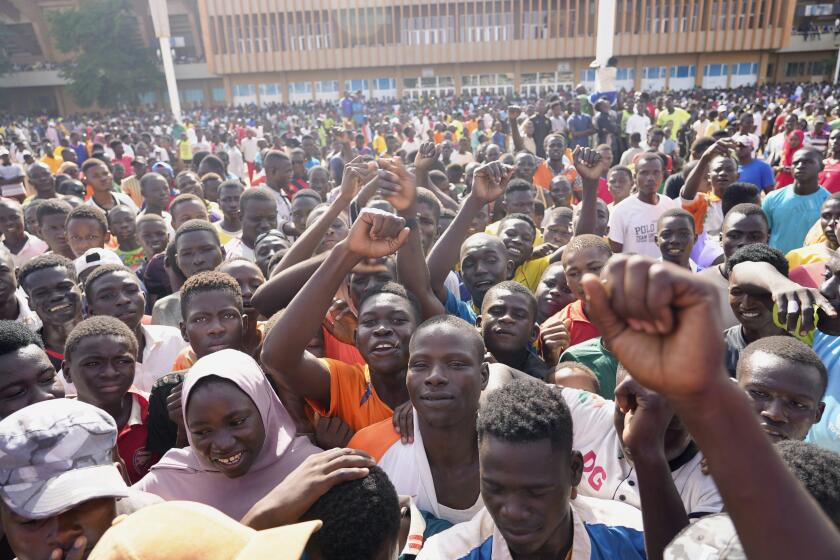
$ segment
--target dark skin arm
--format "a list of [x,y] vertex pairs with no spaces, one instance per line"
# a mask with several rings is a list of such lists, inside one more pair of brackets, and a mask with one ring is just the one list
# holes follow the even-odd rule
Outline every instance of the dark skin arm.
[[[840,533],[786,466],[760,426],[743,390],[731,382],[722,366],[723,348],[717,291],[710,283],[678,268],[638,256],[615,255],[606,266],[600,278],[590,274],[583,277],[587,312],[614,354],[640,384],[666,397],[701,449],[737,531],[748,558],[780,559],[799,558],[805,550],[809,558],[840,558]],[[768,531],[768,528],[787,526],[792,518],[796,520],[797,531]]]
[[729,155],[730,150],[735,149],[735,144],[731,139],[726,138],[717,141],[704,152],[699,161],[697,166],[694,167],[687,177],[684,185],[681,190],[680,196],[687,200],[693,200],[699,191],[701,186],[706,183],[709,170],[709,166],[714,158],[720,155]]
[[426,142],[421,145],[415,158],[415,165],[416,185],[430,190],[435,196],[443,207],[455,211],[459,211],[459,204],[438,188],[429,178],[429,173],[435,161],[439,158],[441,149],[432,142]]
[[575,235],[595,232],[597,221],[597,196],[600,178],[605,175],[609,168],[610,162],[604,160],[594,149],[577,146],[573,153],[574,166],[582,180],[583,190],[580,213],[575,231]]
[[292,299],[326,259],[331,255],[332,251],[328,251],[303,261],[275,274],[259,287],[252,297],[252,305],[259,310],[262,316],[269,317],[278,311],[286,307]]
[[441,236],[431,250],[426,260],[429,269],[431,286],[441,302],[445,303],[447,295],[444,282],[453,265],[459,261],[460,249],[469,232],[474,219],[483,207],[501,197],[512,175],[513,169],[498,162],[492,162],[475,169],[472,191],[466,198],[449,227]]
[[524,142],[520,133],[518,123],[518,118],[521,114],[522,111],[520,107],[516,106],[509,106],[507,110],[510,130],[514,148],[514,152],[518,152],[525,149]]
[[391,254],[404,243],[409,233],[402,219],[386,213],[368,209],[362,212],[353,227],[348,238],[336,245],[331,254],[297,294],[286,309],[284,315],[266,335],[260,361],[277,384],[299,396],[316,402],[325,409],[330,407],[330,375],[326,364],[305,350],[307,345],[317,331],[333,302],[333,297],[345,276],[363,259],[369,257],[379,257]]

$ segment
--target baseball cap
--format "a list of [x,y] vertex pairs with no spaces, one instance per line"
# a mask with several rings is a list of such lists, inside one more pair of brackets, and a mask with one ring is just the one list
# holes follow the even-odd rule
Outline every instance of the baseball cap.
[[132,161],[132,165],[136,164],[141,165],[147,165],[147,159],[143,156],[136,156]]
[[321,521],[316,520],[259,531],[250,528],[241,524],[217,510],[204,504],[182,501],[169,501],[144,508],[130,515],[117,517],[112,526],[106,531],[90,554],[87,560],[155,560],[197,558],[204,560],[299,560],[311,535],[322,526]]
[[73,261],[77,277],[84,271],[91,268],[105,264],[123,264],[123,262],[117,254],[110,250],[102,248],[89,248],[84,254]]
[[174,177],[174,173],[172,167],[168,164],[164,162],[156,162],[152,167],[152,171],[155,172],[167,175],[170,177]]
[[10,154],[9,150],[4,146],[3,146],[1,147],[0,148],[0,156],[5,156]]
[[27,406],[0,421],[0,498],[15,513],[28,519],[40,519],[53,516],[89,500],[107,497],[121,498],[129,496],[129,490],[114,462],[112,453],[116,443],[117,429],[114,419],[106,412],[94,406],[72,399],[53,399]]

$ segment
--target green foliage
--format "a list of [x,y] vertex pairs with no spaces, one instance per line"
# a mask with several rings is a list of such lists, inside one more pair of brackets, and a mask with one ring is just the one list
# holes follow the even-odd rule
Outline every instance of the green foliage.
[[112,108],[137,104],[141,94],[158,87],[162,82],[162,76],[154,49],[145,46],[140,36],[137,17],[129,0],[84,0],[78,9],[54,11],[47,14],[52,34],[57,48],[62,52],[72,54],[72,58],[61,65],[60,75],[68,81],[67,90],[80,106],[87,107],[96,104],[101,107]]
[[12,64],[9,55],[3,45],[5,45],[10,41],[11,33],[6,23],[0,23],[0,76],[10,72],[12,69]]

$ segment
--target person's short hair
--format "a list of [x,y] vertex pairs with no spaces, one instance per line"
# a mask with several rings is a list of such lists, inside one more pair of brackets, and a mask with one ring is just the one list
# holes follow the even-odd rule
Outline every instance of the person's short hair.
[[201,167],[208,170],[208,172],[213,172],[219,175],[219,180],[221,180],[225,173],[225,168],[224,164],[220,158],[212,154],[207,154],[201,161]]
[[[551,207],[546,209],[545,216],[546,220],[549,216],[564,217],[570,220],[572,220],[574,216],[574,212],[570,207]],[[543,223],[545,224],[545,220]]]
[[229,274],[217,271],[205,271],[194,275],[187,279],[180,289],[182,318],[186,321],[189,305],[195,295],[201,293],[212,291],[218,291],[225,292],[233,297],[237,308],[241,313],[243,310],[243,305],[241,289],[237,281]]
[[537,303],[535,297],[531,290],[519,282],[512,280],[506,280],[492,286],[487,292],[482,303],[482,314],[490,303],[492,298],[497,292],[506,291],[516,294],[523,295],[529,303],[529,307],[535,314]]
[[139,182],[141,192],[146,188],[147,188],[150,183],[154,181],[162,181],[168,185],[169,184],[166,178],[162,174],[155,172],[150,172],[143,175]]
[[552,373],[546,379],[553,379],[555,373],[563,369],[569,369],[581,373],[591,380],[596,393],[600,393],[601,386],[600,381],[596,373],[590,368],[584,364],[576,361],[564,361],[556,364],[552,370]]
[[96,206],[88,205],[83,205],[73,208],[67,216],[65,223],[66,228],[72,220],[82,220],[86,219],[98,222],[102,229],[103,235],[109,232],[107,218],[104,212]]
[[690,147],[689,154],[699,153],[703,153],[710,147],[715,143],[715,139],[707,136],[695,138]]
[[432,192],[432,191],[422,187],[417,187],[417,204],[424,204],[432,209],[436,221],[438,221],[441,215],[442,208],[438,200]]
[[130,351],[136,359],[138,350],[138,343],[134,334],[126,324],[114,317],[103,315],[101,316],[94,316],[84,320],[75,326],[70,333],[65,341],[64,354],[66,361],[70,361],[73,353],[78,347],[82,340],[94,336],[114,336],[125,339],[128,344]]
[[609,168],[608,174],[612,172],[623,172],[629,177],[632,182],[633,179],[633,174],[632,170],[628,167],[623,165],[616,165]]
[[505,196],[509,193],[516,192],[527,192],[530,194],[533,190],[533,185],[525,179],[517,178],[513,178],[508,184],[505,190]]
[[730,208],[724,216],[728,216],[731,214],[739,214],[745,216],[759,216],[767,225],[769,230],[769,221],[766,214],[759,205],[752,203],[740,203]]
[[166,220],[162,216],[155,214],[151,214],[147,213],[138,217],[136,222],[138,229],[142,223],[152,222],[161,223],[166,227]]
[[613,253],[608,243],[602,237],[592,234],[583,234],[579,235],[576,235],[571,238],[564,251],[564,254],[568,254],[572,251],[579,251],[593,247],[603,251],[608,256],[612,256]]
[[676,217],[686,219],[691,225],[692,232],[695,228],[695,222],[694,217],[692,214],[681,208],[670,208],[664,212],[658,219],[656,225],[657,232],[665,219]]
[[196,195],[192,193],[182,193],[175,197],[171,202],[169,208],[169,213],[174,213],[175,207],[185,202],[192,201],[199,202],[203,207],[204,203],[202,199]]
[[479,360],[482,361],[485,353],[485,345],[482,337],[475,326],[456,316],[448,314],[441,314],[428,319],[416,327],[411,339],[409,346],[412,347],[414,339],[420,331],[442,325],[453,328],[463,336],[464,342],[458,346],[466,345],[468,340],[475,347],[478,353]]
[[82,173],[85,174],[91,168],[97,166],[102,166],[109,170],[108,164],[104,160],[93,157],[89,157],[83,162],[80,168]]
[[43,220],[46,216],[57,215],[61,215],[65,216],[69,215],[73,208],[69,203],[61,199],[50,199],[39,202],[36,211],[36,219],[39,226],[43,224]]
[[90,272],[84,282],[84,286],[85,296],[89,301],[92,297],[92,287],[96,280],[107,274],[115,272],[126,272],[132,275],[132,271],[124,265],[107,263],[97,266]]
[[323,202],[321,195],[316,191],[310,188],[300,190],[293,195],[291,200],[293,201],[299,198],[311,198],[315,200],[319,204]]
[[263,167],[265,168],[275,164],[275,160],[279,160],[283,159],[291,163],[290,157],[283,152],[279,150],[272,149],[272,150],[267,151],[263,158]]
[[564,135],[553,133],[546,136],[544,140],[544,149],[547,148],[551,141],[556,140],[554,139],[559,139],[563,141],[564,145],[569,145]]
[[244,214],[245,208],[247,203],[252,201],[275,202],[274,196],[267,191],[267,188],[249,188],[244,191],[241,196],[239,202],[240,212]]
[[316,500],[312,506],[300,517],[299,521],[322,520],[323,526],[310,537],[306,549],[309,554],[332,560],[354,560],[364,558],[374,558],[384,545],[397,543],[400,526],[400,508],[397,493],[387,474],[378,466],[373,466],[366,477],[337,484]]
[[641,133],[637,132],[634,132],[630,134],[630,140],[633,141],[637,142],[641,142]]
[[224,180],[219,186],[217,191],[221,192],[225,188],[229,188],[234,187],[243,190],[245,189],[244,185],[238,180],[236,179]]
[[538,230],[535,222],[529,215],[521,213],[512,213],[514,214],[509,214],[502,218],[499,223],[499,227],[498,231],[501,233],[503,229],[504,223],[510,220],[521,220],[526,222],[532,227],[535,237]]
[[721,199],[721,204],[724,217],[731,209],[737,205],[747,203],[754,203],[760,196],[761,191],[758,186],[751,183],[737,181],[733,183],[726,188],[723,193]]
[[760,352],[774,356],[806,368],[811,367],[818,371],[821,379],[822,393],[827,389],[828,376],[826,367],[818,355],[807,345],[793,336],[780,335],[761,338],[747,345],[745,349],[741,352],[736,370],[737,378],[741,378],[749,357]]
[[477,428],[479,443],[488,435],[512,443],[522,443],[539,441],[545,439],[550,440],[553,448],[569,454],[572,448],[573,432],[572,416],[559,387],[548,384],[530,382],[526,380],[516,380],[509,384],[490,392],[485,403],[480,409],[477,420]]
[[391,294],[406,300],[414,313],[418,324],[422,321],[423,316],[422,311],[422,307],[416,295],[405,289],[405,287],[397,282],[390,281],[381,286],[376,286],[366,289],[361,295],[359,299],[359,310],[369,298],[381,294]]
[[198,231],[204,231],[212,233],[214,238],[221,248],[221,244],[217,229],[208,221],[200,219],[193,219],[187,221],[177,229],[173,243],[177,248],[177,242],[181,236],[187,233]]
[[789,264],[783,253],[777,249],[763,243],[754,243],[742,247],[736,250],[734,254],[730,256],[726,263],[726,268],[727,278],[731,273],[733,268],[738,264],[745,262],[764,262],[770,264],[781,274],[787,277],[789,270]]
[[640,166],[644,163],[648,161],[659,161],[662,165],[663,173],[665,169],[665,165],[659,153],[655,152],[642,152],[636,157],[635,166],[637,173]]
[[23,348],[33,345],[44,348],[43,342],[40,336],[29,328],[17,321],[11,320],[0,320],[0,356],[12,353]]
[[840,528],[840,454],[831,451],[814,444],[801,441],[787,440],[776,443],[776,448],[786,465],[817,502],[836,527]]
[[19,285],[24,286],[26,280],[29,275],[37,271],[56,267],[66,269],[69,278],[75,282],[77,281],[74,263],[69,259],[61,255],[53,253],[47,253],[33,258],[22,265],[19,270],[17,278]]

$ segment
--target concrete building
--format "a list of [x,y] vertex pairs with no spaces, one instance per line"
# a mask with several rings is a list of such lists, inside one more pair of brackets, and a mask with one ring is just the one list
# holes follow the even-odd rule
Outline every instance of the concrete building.
[[[539,92],[560,87],[594,83],[594,71],[588,67],[595,55],[599,1],[587,0],[168,0],[179,92],[183,106],[283,102],[337,99],[347,90],[378,98],[472,92]],[[840,41],[834,22],[840,15],[840,3],[787,0],[616,0],[613,52],[618,58],[618,87],[644,89],[726,87],[765,82],[829,80]],[[6,49],[21,69],[0,79],[0,88],[10,88],[10,110],[48,108],[67,113],[77,109],[64,91],[62,79],[50,65],[62,59],[51,42],[45,12],[75,5],[77,0],[0,0],[0,18],[15,38]],[[151,45],[156,45],[146,0],[133,0],[141,36]],[[164,90],[143,92],[143,104],[158,105],[165,99]]]

